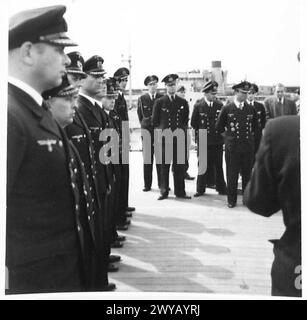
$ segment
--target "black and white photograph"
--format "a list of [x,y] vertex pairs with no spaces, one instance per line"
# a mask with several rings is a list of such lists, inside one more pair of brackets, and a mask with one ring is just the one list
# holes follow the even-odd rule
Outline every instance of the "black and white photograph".
[[[305,38],[301,34],[304,5],[300,0],[231,0],[129,1],[73,0],[9,0],[2,4],[5,19],[1,22],[6,36],[2,44],[3,60],[8,62],[1,82],[2,126],[1,160],[3,249],[1,253],[3,276],[2,296],[6,299],[103,299],[220,299],[300,299],[304,297],[302,287],[302,248],[304,231],[301,225],[301,208],[304,203],[303,132],[305,114],[303,82]],[[199,315],[198,305],[191,305],[164,311],[171,315]],[[145,310],[136,310],[135,317],[146,316]],[[115,304],[109,315],[117,313]]]

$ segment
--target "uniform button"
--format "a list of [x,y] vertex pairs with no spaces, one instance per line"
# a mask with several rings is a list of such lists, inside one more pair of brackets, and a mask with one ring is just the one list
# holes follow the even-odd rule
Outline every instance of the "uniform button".
[[80,226],[78,224],[77,229],[79,233],[81,230]]
[[75,183],[73,183],[71,184],[73,189],[75,188]]
[[88,194],[86,190],[84,190],[85,197],[86,195],[87,197],[87,193]]
[[86,177],[89,178],[89,174],[87,174]]
[[90,221],[91,217],[89,215],[88,217],[88,221]]
[[87,207],[88,209],[90,205],[88,204],[90,203],[87,203]]
[[96,200],[92,199],[92,203],[96,202],[94,201]]
[[92,191],[92,187],[90,187],[90,191]]
[[79,206],[80,205],[76,204],[75,209],[78,210],[79,210]]
[[93,210],[92,214],[93,216],[95,212]]
[[63,143],[60,139],[59,144],[60,145],[58,146],[63,147]]
[[79,171],[75,168],[74,171],[75,174]]

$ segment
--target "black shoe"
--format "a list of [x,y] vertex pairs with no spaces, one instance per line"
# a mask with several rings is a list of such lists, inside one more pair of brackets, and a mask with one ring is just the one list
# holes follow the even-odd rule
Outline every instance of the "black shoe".
[[121,235],[118,235],[116,239],[117,241],[121,242],[126,241],[126,237]]
[[119,262],[121,260],[121,256],[117,255],[112,255],[112,253],[109,257],[109,264],[112,263],[110,264],[117,262]]
[[116,228],[116,229],[120,231],[124,231],[128,230],[128,225],[124,224],[119,224],[121,225],[117,225]]
[[157,199],[159,200],[163,200],[168,198],[168,195],[162,195]]
[[126,210],[127,211],[131,212],[135,211],[135,207],[127,207]]
[[109,284],[104,286],[99,290],[104,291],[114,291],[116,289],[116,285],[113,283],[109,283]]
[[212,184],[208,184],[207,186],[206,184],[206,187],[212,189],[216,189],[216,185]]
[[191,177],[187,172],[184,177],[184,179],[189,180],[194,180],[195,178],[196,177]]
[[204,193],[196,192],[194,195],[194,197],[199,197],[203,195],[204,195]]
[[146,188],[146,186],[143,190],[143,192],[147,192],[151,190],[151,188]]
[[121,241],[116,240],[111,244],[111,248],[122,248],[123,247],[123,243],[119,242]]
[[132,217],[132,213],[130,212],[125,212],[125,217],[127,218],[131,218]]
[[120,269],[118,267],[111,263],[109,263],[108,266],[108,272],[116,272]]
[[181,196],[176,196],[176,198],[185,199],[191,199],[191,196],[185,195]]
[[233,208],[237,205],[234,203],[228,203],[227,207],[228,205],[228,208]]

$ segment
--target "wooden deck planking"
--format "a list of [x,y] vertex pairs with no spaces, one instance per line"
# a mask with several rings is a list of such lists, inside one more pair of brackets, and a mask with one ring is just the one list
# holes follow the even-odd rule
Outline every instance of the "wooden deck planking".
[[[208,195],[200,198],[189,200],[176,200],[171,191],[169,200],[157,201],[159,194],[157,189],[146,193],[142,192],[143,185],[142,170],[142,156],[140,152],[131,152],[130,157],[130,204],[138,208],[133,215],[131,226],[128,231],[122,233],[128,237],[122,249],[113,249],[111,253],[120,254],[123,258],[119,264],[120,270],[116,273],[110,273],[110,280],[116,283],[118,292],[157,292],[193,292],[206,293],[270,295],[270,271],[273,258],[272,246],[267,239],[279,238],[284,230],[281,213],[277,214],[269,218],[265,218],[254,214],[242,205],[242,196],[238,197],[238,207],[231,209],[226,208],[226,197],[218,195],[214,190],[208,189]],[[196,155],[191,153],[189,174],[196,176]],[[186,181],[186,190],[191,196],[195,191],[196,181]],[[154,171],[154,188],[156,183]]]

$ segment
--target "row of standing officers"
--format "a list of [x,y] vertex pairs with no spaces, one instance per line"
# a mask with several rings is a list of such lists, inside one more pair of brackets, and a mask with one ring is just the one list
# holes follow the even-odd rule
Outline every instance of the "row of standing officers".
[[119,156],[119,163],[101,162],[102,155],[106,141],[100,138],[101,133],[108,128],[116,131],[120,147],[123,139],[122,122],[128,120],[127,104],[122,93],[127,83],[128,73],[127,68],[119,68],[106,82],[102,56],[95,55],[85,62],[79,52],[64,54],[64,47],[77,45],[66,35],[67,25],[63,16],[66,10],[64,5],[29,10],[17,14],[10,19],[9,38],[8,130],[7,207],[6,260],[7,281],[6,288],[7,294],[70,291],[110,291],[116,288],[115,284],[109,282],[107,273],[117,271],[118,267],[114,264],[120,260],[120,256],[111,254],[111,248],[121,248],[126,237],[116,231],[128,229],[134,208],[128,206],[129,178],[129,164]]
[[[125,67],[116,71],[113,78],[104,79],[103,58],[96,55],[85,61],[78,52],[73,52],[68,56],[64,54],[64,47],[77,45],[66,35],[67,25],[63,16],[66,10],[65,6],[52,6],[19,13],[10,19],[9,38],[8,134],[7,219],[6,263],[8,279],[7,293],[51,292],[60,291],[111,291],[116,286],[108,281],[108,272],[117,270],[113,263],[119,261],[121,257],[111,254],[111,247],[122,247],[125,237],[118,234],[117,230],[127,230],[134,207],[128,206],[129,182],[129,164],[123,158],[122,150],[126,136],[122,123],[129,121],[127,106],[123,93],[125,89],[129,72]],[[218,84],[211,82],[204,87],[205,98],[197,102],[193,112],[191,123],[196,130],[206,128],[208,135],[208,167],[215,167],[217,191],[228,196],[228,207],[236,206],[237,180],[240,172],[242,176],[243,189],[248,181],[254,157],[254,137],[260,122],[256,109],[245,101],[251,86],[247,81],[232,87],[235,91],[235,100],[224,107],[214,98]],[[167,94],[160,97],[154,91],[152,97],[142,96],[139,100],[138,114],[143,128],[148,127],[151,133],[156,129],[173,131],[180,129],[187,133],[189,117],[188,102],[176,94],[177,75],[169,74],[162,80],[166,85]],[[173,149],[172,168],[174,176],[174,191],[177,198],[190,199],[186,193],[184,182],[187,165],[177,161],[177,142],[174,138],[171,143]],[[107,128],[116,130],[120,148],[119,163],[101,162],[106,142],[100,135]],[[167,199],[169,192],[169,176],[170,164],[165,161],[168,145],[162,139],[162,162],[157,166],[159,187],[161,191],[160,200]],[[145,191],[150,191],[152,180],[152,164],[144,167]],[[198,175],[196,196],[201,196],[205,191],[207,175]],[[227,175],[227,188],[223,178],[222,163],[223,141],[220,134],[224,134]],[[154,85],[158,80],[156,76],[150,76],[145,79],[145,85]]]
[[[296,115],[295,103],[283,97],[281,102],[270,99],[265,100],[265,106],[261,103],[256,101],[255,97],[259,90],[257,85],[244,81],[233,86],[235,94],[233,100],[227,102],[225,106],[216,96],[218,85],[216,81],[209,81],[203,88],[204,97],[195,102],[191,118],[191,126],[195,131],[195,138],[197,145],[197,155],[201,149],[200,146],[199,131],[205,128],[207,136],[207,145],[205,149],[207,153],[207,172],[198,174],[197,178],[195,198],[205,194],[207,185],[213,184],[209,176],[213,176],[217,192],[222,195],[227,195],[227,204],[230,209],[237,205],[237,194],[239,173],[242,177],[242,190],[243,192],[249,179],[266,121],[280,115]],[[189,109],[188,102],[180,96],[179,91],[185,90],[181,85],[176,91],[176,81],[178,77],[176,74],[171,74],[162,79],[166,86],[166,94],[162,97],[157,91],[158,76],[154,75],[148,76],[143,80],[149,91],[138,99],[138,115],[141,127],[151,134],[151,149],[143,143],[144,159],[148,158],[146,153],[150,152],[152,162],[150,164],[144,163],[144,192],[151,190],[152,181],[153,153],[159,160],[159,144],[154,145],[154,129],[169,129],[173,132],[177,129],[182,129],[187,136]],[[173,158],[174,192],[176,197],[189,199],[185,192],[184,181],[184,176],[187,166],[176,162],[177,150],[176,138],[173,138]],[[167,199],[169,191],[169,169],[170,163],[165,160],[165,145],[163,140],[162,151],[162,161],[157,160],[156,166],[157,170],[158,185],[161,192],[160,200]],[[225,148],[227,187],[225,182],[223,170],[223,152]],[[284,90],[283,85],[278,85],[276,89],[277,93]],[[188,147],[186,142],[187,149],[185,156],[188,161]]]

